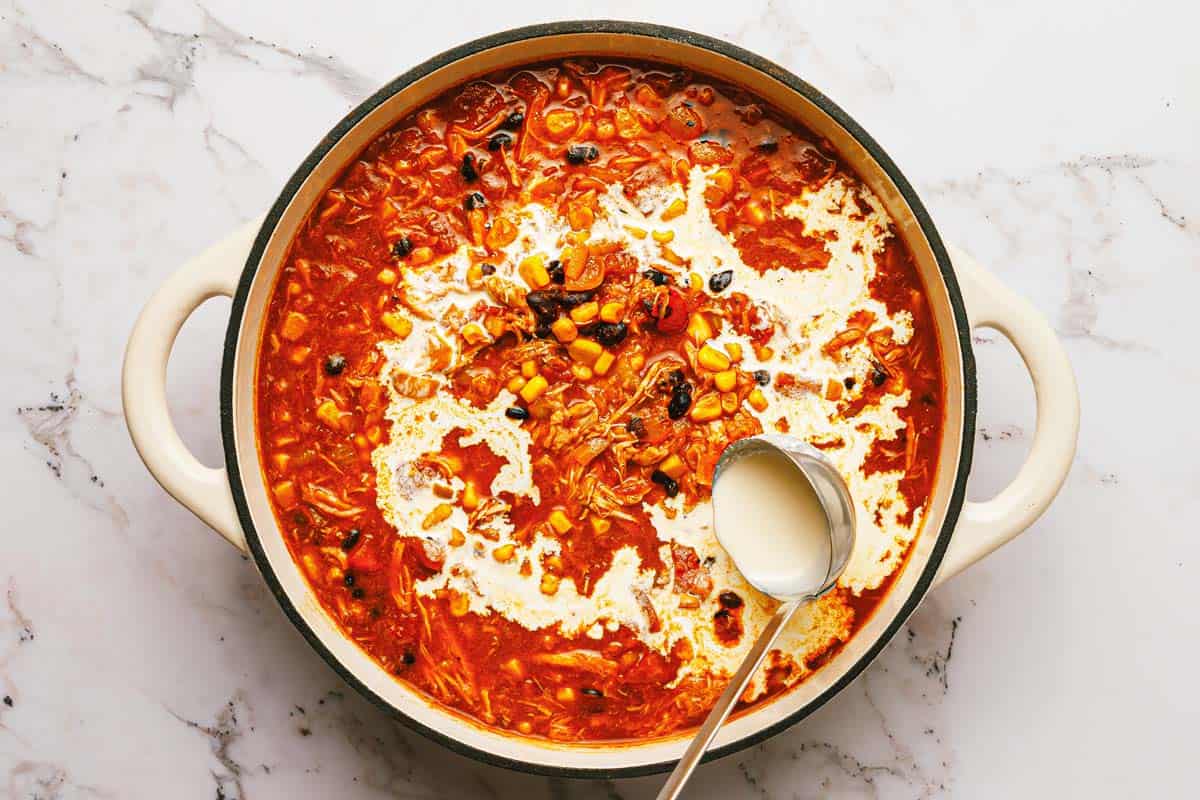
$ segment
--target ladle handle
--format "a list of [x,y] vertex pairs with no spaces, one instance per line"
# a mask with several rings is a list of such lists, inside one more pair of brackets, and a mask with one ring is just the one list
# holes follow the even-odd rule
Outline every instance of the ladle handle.
[[808,598],[788,601],[780,605],[765,627],[697,733],[658,795],[656,800],[671,800],[678,797],[694,769],[700,762],[717,733],[781,632],[798,609],[806,602]]

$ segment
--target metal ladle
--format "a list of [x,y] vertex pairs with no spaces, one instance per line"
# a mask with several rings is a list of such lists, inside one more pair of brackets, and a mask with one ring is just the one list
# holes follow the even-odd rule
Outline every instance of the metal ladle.
[[[830,563],[823,581],[817,586],[808,585],[803,565],[776,565],[767,588],[759,580],[760,576],[747,573],[734,557],[734,562],[749,583],[781,603],[758,637],[658,795],[658,800],[671,800],[679,794],[781,632],[799,609],[829,591],[836,583],[851,555],[855,538],[855,514],[849,490],[841,475],[821,451],[794,437],[772,434],[762,434],[739,440],[728,446],[720,458],[714,473],[714,487],[731,465],[748,456],[769,453],[782,454],[795,468],[797,478],[808,482],[825,513],[830,539]],[[725,545],[720,526],[715,526],[716,538]],[[789,582],[786,578],[789,571],[795,571],[795,577]],[[732,557],[735,548],[727,547]]]

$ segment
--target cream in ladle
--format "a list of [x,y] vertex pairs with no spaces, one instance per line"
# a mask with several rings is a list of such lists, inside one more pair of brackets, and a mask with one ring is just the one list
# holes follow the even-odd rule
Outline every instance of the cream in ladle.
[[762,450],[745,454],[729,465],[713,489],[715,526],[722,547],[727,551],[749,583],[771,596],[791,596],[797,587],[820,588],[830,570],[832,554],[828,519],[823,506],[815,491],[788,456],[776,450]]
[[659,800],[676,798],[774,643],[795,612],[833,587],[849,560],[855,538],[855,517],[849,490],[837,469],[821,452],[801,440],[787,436],[764,434],[735,441],[725,449],[714,473],[713,500],[716,537],[749,583],[781,603],[765,626],[658,795]]

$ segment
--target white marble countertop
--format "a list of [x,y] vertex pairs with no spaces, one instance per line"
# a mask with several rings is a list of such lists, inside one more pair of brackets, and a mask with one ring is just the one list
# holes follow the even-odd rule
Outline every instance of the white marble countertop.
[[[651,798],[660,778],[598,783],[549,780],[478,765],[395,725],[344,686],[282,616],[253,567],[164,493],[144,470],[125,432],[118,391],[121,353],[133,319],[150,292],[185,259],[267,206],[299,160],[348,109],[392,76],[451,45],[515,24],[581,16],[649,19],[718,35],[778,61],[826,91],[886,146],[932,210],[943,236],[969,250],[1044,312],[1067,343],[1081,382],[1084,421],[1076,465],[1055,505],[1026,535],[934,593],[868,673],[811,718],[765,744],[702,768],[693,798],[1171,796],[1192,795],[1200,705],[1194,662],[1200,657],[1200,434],[1175,412],[1194,406],[1200,383],[1194,328],[1200,287],[1200,74],[1194,9],[1158,3],[1047,2],[968,9],[962,3],[860,4],[802,11],[791,3],[556,3],[434,4],[413,20],[410,4],[196,2],[0,0],[0,264],[8,294],[0,324],[2,462],[6,516],[0,556],[0,792],[11,798],[563,797]],[[1014,474],[1032,432],[1032,391],[1012,347],[988,333],[978,336],[981,412],[971,496],[985,498]],[[185,440],[209,463],[218,464],[217,374],[228,301],[209,303],[185,327],[170,368],[170,399]]]

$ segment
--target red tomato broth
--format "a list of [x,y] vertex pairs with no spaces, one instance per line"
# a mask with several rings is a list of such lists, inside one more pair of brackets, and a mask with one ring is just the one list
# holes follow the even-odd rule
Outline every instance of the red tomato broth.
[[[496,614],[477,616],[449,591],[434,597],[417,596],[413,583],[438,573],[442,555],[415,531],[393,530],[378,506],[371,450],[390,440],[378,342],[393,335],[378,319],[384,310],[413,310],[380,276],[433,263],[469,242],[481,253],[477,265],[497,257],[502,212],[518,200],[547,202],[566,218],[594,213],[596,189],[618,179],[630,196],[647,185],[687,181],[685,164],[724,165],[735,174],[731,192],[705,191],[713,221],[732,236],[749,266],[822,269],[829,255],[795,220],[771,220],[777,194],[819,186],[835,174],[852,175],[829,145],[741,90],[663,65],[610,64],[585,67],[537,65],[475,81],[411,114],[368,146],[327,191],[294,240],[264,321],[258,368],[257,420],[262,464],[285,540],[323,605],[349,637],[396,677],[471,718],[515,733],[565,740],[627,740],[669,735],[699,723],[724,685],[695,674],[666,689],[682,661],[681,641],[664,657],[622,626],[595,639],[525,628]],[[537,367],[551,385],[563,385],[560,411],[588,405],[610,413],[656,365],[671,360],[649,397],[622,418],[643,448],[666,447],[690,467],[676,483],[688,506],[705,501],[718,448],[696,448],[694,421],[669,418],[670,372],[685,373],[699,398],[713,385],[688,359],[688,321],[698,314],[720,319],[761,346],[773,335],[737,288],[715,296],[687,283],[685,264],[640,264],[620,252],[588,254],[577,282],[602,272],[594,303],[625,302],[626,338],[608,347],[617,364],[609,375],[579,380],[564,349],[544,330],[507,329],[475,353],[469,369],[455,373],[448,391],[482,409],[518,375],[532,342],[551,343]],[[900,487],[912,513],[927,504],[936,472],[943,408],[942,377],[935,330],[911,256],[895,236],[880,255],[872,294],[889,308],[913,314],[913,336],[903,349],[874,329],[882,380],[867,379],[840,412],[850,418],[886,393],[910,390],[913,400],[899,412],[909,426],[896,441],[875,441],[864,471],[903,470]],[[562,544],[554,575],[587,597],[620,546],[633,546],[644,568],[665,571],[658,535],[638,501],[600,529],[563,480],[569,452],[548,446],[551,430],[534,401],[525,405],[534,435],[533,478],[543,501],[505,496],[518,543],[537,530]],[[451,473],[484,494],[504,462],[484,444],[463,446],[455,429],[429,466],[434,472],[457,460]],[[668,493],[651,475],[654,464],[617,467],[606,452],[583,465],[597,483],[654,505]],[[675,544],[671,559],[678,594],[705,597],[703,563]],[[721,416],[726,441],[762,431],[757,419],[740,409],[754,389],[754,379],[740,374],[735,391],[740,410]],[[882,600],[902,565],[879,588],[857,595],[837,589],[853,611],[852,636]],[[719,638],[736,641],[742,631],[740,606],[721,609],[713,624]],[[743,710],[791,689],[789,664],[771,666],[764,694]],[[595,141],[604,157],[577,165],[563,159],[564,147]],[[547,514],[560,509],[573,524],[567,534],[546,527]],[[843,641],[806,656],[813,668],[834,656]],[[650,266],[671,277],[672,287],[657,286],[641,271]],[[332,354],[341,354],[346,366],[335,376],[325,365]],[[491,150],[498,133],[511,140]]]

